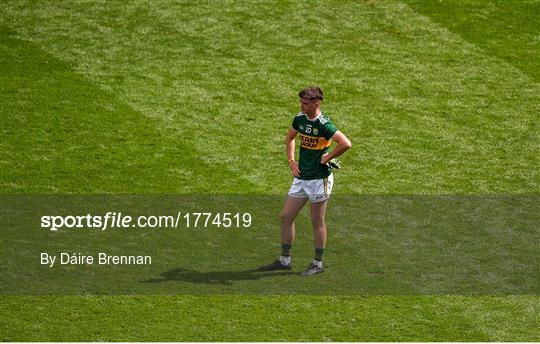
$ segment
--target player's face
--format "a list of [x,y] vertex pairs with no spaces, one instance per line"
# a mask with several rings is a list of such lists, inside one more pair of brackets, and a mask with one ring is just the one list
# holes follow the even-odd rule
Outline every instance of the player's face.
[[302,98],[300,100],[300,105],[302,112],[303,113],[311,115],[315,113],[316,113],[318,107],[320,103],[318,100],[313,100]]

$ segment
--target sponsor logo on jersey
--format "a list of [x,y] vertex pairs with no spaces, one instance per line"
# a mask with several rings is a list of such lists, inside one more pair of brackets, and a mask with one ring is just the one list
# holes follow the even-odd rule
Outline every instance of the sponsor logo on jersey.
[[300,141],[301,147],[305,149],[316,150],[321,150],[325,148],[330,146],[331,142],[331,140],[327,140],[326,138],[322,137],[317,137],[306,135],[300,134]]
[[317,128],[313,128],[313,134],[316,135],[318,134],[318,129]]

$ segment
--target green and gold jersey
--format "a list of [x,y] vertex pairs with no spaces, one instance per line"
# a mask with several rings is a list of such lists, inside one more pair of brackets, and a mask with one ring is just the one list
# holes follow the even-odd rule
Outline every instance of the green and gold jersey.
[[300,175],[299,179],[305,180],[320,179],[331,175],[331,167],[325,165],[321,165],[320,162],[322,155],[327,152],[330,145],[332,137],[338,129],[334,125],[326,115],[321,114],[312,120],[309,119],[306,114],[300,113],[293,119],[292,127],[299,132],[300,144],[300,154],[299,161]]

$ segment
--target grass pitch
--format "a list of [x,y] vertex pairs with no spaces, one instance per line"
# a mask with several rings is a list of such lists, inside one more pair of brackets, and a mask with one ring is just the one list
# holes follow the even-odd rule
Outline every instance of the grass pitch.
[[[338,127],[352,140],[354,148],[343,157],[345,168],[337,174],[335,194],[340,195],[533,195],[532,209],[538,208],[539,176],[539,45],[538,36],[540,1],[358,2],[203,2],[198,4],[163,2],[43,2],[19,1],[0,3],[0,97],[1,101],[0,180],[1,194],[18,195],[110,194],[283,195],[290,183],[283,152],[283,136],[298,108],[296,92],[307,85],[318,84],[327,92],[324,107]],[[509,286],[529,285],[529,289],[501,295],[426,295],[425,290],[414,290],[417,295],[327,295],[230,295],[186,295],[180,290],[173,296],[13,296],[3,283],[0,330],[2,340],[178,340],[313,341],[426,340],[538,341],[538,285],[533,282],[537,274],[538,218],[531,217],[520,241],[507,241],[533,272],[509,281]],[[308,222],[303,224],[296,254],[309,257],[310,243]],[[384,232],[365,230],[375,250],[387,242]],[[227,250],[217,250],[219,257],[205,256],[205,264],[230,263]],[[353,233],[344,228],[334,234],[336,251]],[[344,271],[369,283],[366,265]],[[373,256],[384,269],[393,258],[390,250]],[[268,252],[259,253],[262,261],[278,252],[266,231]],[[4,236],[2,253],[17,248],[12,237]],[[188,245],[199,244],[195,236],[178,238]],[[396,223],[406,223],[407,214],[395,213]],[[3,276],[18,271],[2,263]],[[328,260],[346,257],[337,250]],[[427,242],[439,238],[434,227]],[[382,272],[381,284],[391,282]],[[517,243],[529,243],[521,251]],[[278,216],[274,208],[267,216]],[[229,251],[238,250],[233,241]],[[470,238],[483,243],[481,236]]]
[[11,297],[3,300],[2,307],[10,316],[4,318],[0,326],[4,340],[97,341],[114,340],[131,341],[221,341],[225,339],[239,341],[348,341],[352,340],[391,341],[415,341],[420,339],[428,341],[491,341],[538,340],[538,334],[533,331],[537,324],[535,318],[539,310],[537,297],[521,297],[405,296],[332,297],[310,296],[246,296],[238,297],[223,295],[219,296],[115,296]]

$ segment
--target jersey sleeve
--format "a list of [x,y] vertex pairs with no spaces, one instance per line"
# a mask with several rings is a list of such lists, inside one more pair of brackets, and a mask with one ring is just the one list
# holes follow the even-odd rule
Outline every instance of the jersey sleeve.
[[292,127],[296,130],[298,131],[299,129],[299,116],[295,116],[292,122]]
[[331,139],[334,134],[338,131],[337,127],[332,123],[328,121],[328,122],[325,123],[323,127],[324,128],[323,133],[326,139]]

